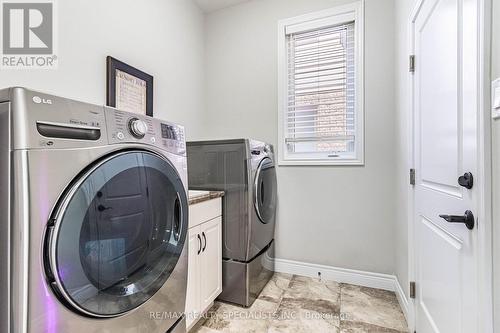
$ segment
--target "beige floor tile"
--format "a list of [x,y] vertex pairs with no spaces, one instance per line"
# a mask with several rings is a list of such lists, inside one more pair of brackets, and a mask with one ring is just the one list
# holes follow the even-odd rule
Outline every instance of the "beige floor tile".
[[271,332],[286,332],[287,327],[292,332],[337,332],[340,324],[339,315],[340,305],[328,301],[315,299],[299,298],[283,298],[276,313],[276,318],[271,323]]
[[407,326],[405,319],[398,302],[395,293],[388,291],[346,284],[341,284],[341,307],[340,311],[347,321],[363,323],[389,328],[398,331],[405,331]]
[[336,333],[340,332],[339,327],[334,325],[327,320],[317,319],[310,319],[306,317],[306,311],[299,309],[297,310],[299,317],[292,319],[276,319],[271,322],[268,332],[273,333],[309,333],[316,332],[320,333],[325,332],[325,333],[329,332]]
[[259,297],[250,308],[243,308],[235,305],[217,302],[209,311],[206,320],[198,325],[191,333],[303,333],[317,332],[322,333],[407,333],[406,321],[400,308],[395,293],[387,291],[328,281],[321,281],[317,279],[292,275],[276,273],[266,286]]
[[221,331],[214,330],[210,328],[203,326],[195,326],[197,327],[193,327],[189,333],[218,333]]
[[282,296],[285,290],[287,290],[292,279],[292,274],[275,273],[271,279],[261,292],[259,299],[277,303],[280,302]]
[[340,304],[340,284],[334,281],[321,281],[316,279],[294,275],[287,290],[283,293],[283,298],[294,298],[329,301],[336,304]]
[[271,324],[271,332],[286,332],[287,326],[291,332],[338,332],[340,322],[339,318],[340,314],[340,285],[335,282],[326,281],[294,275],[288,287],[284,292],[277,313],[277,318]]
[[401,331],[389,328],[382,327],[370,324],[359,322],[354,322],[342,321],[340,329],[340,333],[407,333],[407,331]]
[[275,303],[257,299],[250,308],[244,308],[229,304],[223,303],[216,303],[214,307],[209,311],[207,320],[203,323],[203,327],[207,327],[220,332],[255,333],[267,332],[269,328],[271,320],[277,310],[278,304]]

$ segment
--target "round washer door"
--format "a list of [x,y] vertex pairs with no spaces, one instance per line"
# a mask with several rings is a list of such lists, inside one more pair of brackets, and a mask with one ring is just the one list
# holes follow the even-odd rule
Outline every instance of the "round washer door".
[[137,307],[145,302],[162,287],[176,266],[185,242],[188,225],[188,199],[181,178],[169,161],[158,155],[144,151],[127,151],[114,154],[98,163],[76,180],[60,201],[48,229],[45,250],[45,267],[54,290],[61,300],[71,308],[86,315],[97,317],[111,317],[120,315]]
[[275,166],[273,162],[270,158],[266,157],[260,163],[255,176],[254,193],[254,202],[256,211],[260,221],[266,224],[274,220],[276,208],[277,186]]

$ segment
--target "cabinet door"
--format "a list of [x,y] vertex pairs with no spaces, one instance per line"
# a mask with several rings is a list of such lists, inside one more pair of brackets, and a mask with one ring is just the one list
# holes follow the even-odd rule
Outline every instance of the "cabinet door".
[[200,227],[195,227],[188,230],[188,279],[187,284],[186,307],[186,324],[188,328],[195,320],[195,318],[200,312],[200,255],[198,254],[201,250],[201,238]]
[[201,261],[201,272],[200,276],[201,282],[201,310],[204,311],[212,303],[222,290],[222,221],[220,216],[201,225],[200,229],[202,236],[203,251],[200,257]]

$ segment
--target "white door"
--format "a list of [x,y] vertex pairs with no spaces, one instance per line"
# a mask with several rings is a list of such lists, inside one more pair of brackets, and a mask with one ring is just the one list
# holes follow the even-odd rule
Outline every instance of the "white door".
[[195,320],[200,311],[200,261],[201,245],[200,227],[198,226],[189,229],[188,234],[188,276],[186,302],[186,326],[189,327]]
[[222,290],[222,228],[221,217],[218,217],[201,225],[201,232],[203,243],[201,259],[202,263],[201,264],[201,308],[203,312],[212,303]]
[[477,304],[476,252],[477,223],[471,231],[462,223],[450,223],[439,215],[450,215],[463,216],[467,210],[477,213],[477,186],[469,189],[459,185],[457,178],[467,172],[477,175],[478,145],[477,132],[478,101],[477,72],[478,35],[477,20],[478,0],[425,0],[413,20],[415,62],[414,85],[414,162],[416,170],[414,230],[416,287],[416,330],[420,333],[478,333]]

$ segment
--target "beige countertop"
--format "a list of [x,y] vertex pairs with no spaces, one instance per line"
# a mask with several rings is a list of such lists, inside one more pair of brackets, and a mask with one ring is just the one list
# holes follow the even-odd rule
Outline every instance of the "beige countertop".
[[188,192],[189,200],[189,204],[191,205],[217,198],[225,196],[224,195],[224,191],[213,191],[193,190],[189,190]]

